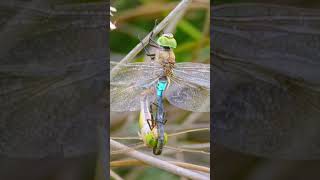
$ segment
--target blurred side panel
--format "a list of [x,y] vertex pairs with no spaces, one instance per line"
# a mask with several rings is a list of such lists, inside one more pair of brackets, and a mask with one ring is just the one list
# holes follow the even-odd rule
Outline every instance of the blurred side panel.
[[319,126],[320,108],[320,65],[319,61],[320,37],[320,17],[319,4],[310,2],[294,1],[269,1],[265,4],[261,4],[262,0],[258,1],[216,1],[213,4],[211,16],[211,39],[212,43],[211,54],[213,98],[212,116],[214,123],[214,133],[215,143],[213,148],[215,153],[214,162],[215,179],[253,179],[319,179],[316,168],[319,164],[320,154],[320,145],[318,141],[320,134]]
[[[0,179],[12,180],[17,179],[78,179],[94,179],[98,168],[103,165],[99,152],[106,151],[102,134],[107,135],[106,129],[106,94],[108,70],[107,60],[108,56],[107,51],[107,18],[108,5],[105,1],[85,3],[81,1],[71,1],[65,0],[53,1],[17,0],[0,2],[0,136]],[[100,175],[101,179],[107,175]]]

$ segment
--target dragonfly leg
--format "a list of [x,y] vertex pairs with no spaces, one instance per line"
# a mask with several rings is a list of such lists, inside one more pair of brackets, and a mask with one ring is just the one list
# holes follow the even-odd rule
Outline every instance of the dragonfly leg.
[[153,110],[152,105],[150,105],[150,109],[151,119],[154,120]]
[[152,61],[155,59],[155,54],[147,54],[146,52],[146,55],[150,57]]
[[151,54],[150,52],[145,46],[140,38],[141,37],[138,37],[140,41],[140,43],[141,43],[146,54],[148,56],[152,59],[150,60],[154,60],[155,58],[155,53]]
[[153,34],[155,32],[152,31],[150,35],[148,44],[151,46],[158,48],[160,47],[157,42],[153,39],[152,40]]
[[[147,120],[148,125],[151,131],[152,130],[153,130],[154,127],[153,122],[152,120],[148,119]],[[151,120],[151,124],[150,122]]]
[[159,107],[157,103],[155,102],[151,103],[154,105],[158,108]]
[[165,111],[164,114],[164,125],[165,125],[167,121],[166,117],[167,115]]

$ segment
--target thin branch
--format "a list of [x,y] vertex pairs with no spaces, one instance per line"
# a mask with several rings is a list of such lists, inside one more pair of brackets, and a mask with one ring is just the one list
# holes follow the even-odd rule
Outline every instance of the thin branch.
[[[137,159],[141,161],[154,167],[156,167],[169,172],[177,175],[186,177],[191,179],[208,180],[208,178],[207,177],[203,175],[178,166],[172,164],[167,162],[148,155],[142,153],[134,150],[123,153],[135,159]],[[111,147],[117,148],[120,149],[124,149],[128,147],[111,139],[110,142]]]
[[122,178],[112,170],[110,168],[110,176],[116,180],[125,180]]
[[170,22],[166,28],[164,30],[165,33],[170,33],[174,34],[174,32],[178,23],[183,17],[184,15],[187,10],[187,8],[183,9],[179,12],[177,14]]
[[210,143],[197,143],[199,144],[194,144],[182,145],[181,148],[194,149],[201,149],[210,148]]
[[[191,164],[189,163],[174,161],[168,161],[168,162],[178,166],[183,167],[187,169],[199,171],[207,173],[210,173],[210,168],[198,165]],[[138,160],[133,160],[134,159],[130,160],[126,160],[116,161],[111,161],[110,163],[110,167],[123,167],[134,166],[143,165],[147,165],[147,164],[143,162]]]
[[168,132],[176,131],[180,131],[192,129],[197,128],[208,128],[210,126],[209,123],[197,123],[195,124],[194,124],[186,126],[181,126],[180,124],[178,125],[173,124],[169,126],[166,127],[168,128],[166,128]]
[[138,149],[146,146],[142,143],[138,143],[132,146],[135,146],[133,147],[128,147],[127,145],[128,149],[122,149],[111,151],[110,150],[110,155],[124,154],[125,152]]
[[143,140],[139,137],[129,137],[131,136],[127,137],[112,137],[114,136],[110,137],[111,139],[118,140]]
[[[156,35],[167,26],[170,21],[181,11],[182,11],[187,8],[192,1],[193,0],[182,0],[177,6],[176,8],[171,11],[169,15],[158,24],[153,30],[153,34]],[[151,31],[142,41],[142,43],[140,43],[127,54],[111,71],[110,79],[112,79],[114,75],[120,69],[116,66],[118,66],[121,64],[130,62],[144,47],[146,44],[147,46],[151,33]]]
[[202,131],[210,130],[210,128],[197,128],[199,129],[194,129],[186,130],[181,132],[173,133],[172,133],[167,136],[175,136],[187,133],[191,132],[195,132]]
[[186,149],[174,147],[166,145],[165,147],[169,149],[170,149],[180,152],[186,152],[195,153],[199,153],[207,155],[210,155],[210,153],[205,151],[200,150],[196,150]]
[[[176,155],[177,160],[180,162],[184,162],[184,154],[180,152],[177,152]],[[188,180],[188,179],[184,177],[180,177],[180,180]]]

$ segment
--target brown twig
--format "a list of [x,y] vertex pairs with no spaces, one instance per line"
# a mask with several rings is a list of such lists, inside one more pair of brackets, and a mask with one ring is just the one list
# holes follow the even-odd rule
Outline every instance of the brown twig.
[[192,132],[204,131],[208,131],[211,129],[209,128],[197,128],[199,129],[194,129],[186,130],[181,132],[173,133],[172,133],[167,136],[177,136],[178,135],[187,133]]
[[[175,165],[162,160],[156,158],[134,150],[131,150],[123,153],[133,158],[141,161],[147,164],[177,175],[187,177],[193,179],[205,180],[209,179],[209,178],[203,175]],[[110,143],[111,147],[119,149],[124,149],[128,148],[128,147],[120,143],[113,140],[110,140]]]
[[205,151],[199,150],[195,150],[180,148],[174,147],[166,145],[165,147],[169,149],[176,150],[174,151],[181,152],[186,152],[195,153],[199,153],[207,155],[210,155],[210,153]]
[[[132,166],[147,165],[147,164],[142,162],[142,161],[130,159],[131,160],[110,161],[110,167],[125,167]],[[187,169],[199,171],[207,173],[210,173],[210,168],[202,166],[192,164],[183,162],[175,161],[168,161],[169,163],[174,164],[178,166],[183,167]]]

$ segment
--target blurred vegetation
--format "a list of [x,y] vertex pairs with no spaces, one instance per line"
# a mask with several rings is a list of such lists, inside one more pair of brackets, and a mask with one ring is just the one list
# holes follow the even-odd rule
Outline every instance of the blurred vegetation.
[[[118,10],[111,19],[116,22],[117,29],[110,32],[110,56],[112,61],[119,61],[139,43],[139,39],[143,39],[154,27],[156,19],[160,23],[168,14],[180,1],[174,0],[112,0],[110,5]],[[173,33],[177,41],[178,45],[174,50],[177,62],[191,62],[210,63],[210,9],[210,0],[199,0],[193,2],[183,18],[178,22],[177,27]],[[172,106],[168,103],[165,103],[165,107],[168,121],[165,127],[169,134],[177,131],[179,127],[191,128],[202,127],[210,127],[209,113],[202,113],[193,117],[194,113],[181,110]],[[136,167],[120,168],[112,168],[112,170],[125,179],[135,180],[133,179],[146,180],[148,179],[159,180],[165,179],[170,180],[180,179],[181,178],[156,168],[145,166]],[[111,113],[111,120],[110,125],[111,131],[110,136],[137,136],[138,126],[138,112],[131,113]],[[164,159],[164,157],[170,160],[178,160],[182,161],[208,167],[210,166],[209,155],[198,154],[194,153],[174,153],[170,152],[169,154],[163,154],[159,158]],[[182,137],[169,137],[169,144],[186,145],[194,143],[208,143],[210,139],[209,131],[184,134]],[[144,55],[143,51],[136,57],[135,61],[143,61]],[[111,156],[111,161],[121,157],[121,156]],[[152,154],[152,149],[148,149],[147,152]],[[137,143],[131,141],[126,145]],[[199,124],[193,125],[196,120]]]
[[[156,19],[160,22],[179,2],[180,1],[168,0],[161,0],[157,1],[151,0],[134,0],[130,1],[120,0],[116,0],[111,3],[113,7],[116,7],[118,11],[113,18],[116,22],[118,29],[114,31],[110,32],[110,49],[112,54],[124,55],[126,54],[139,43],[139,38],[141,39],[153,29]],[[178,47],[175,50],[177,62],[190,61],[208,61],[210,57],[209,58],[210,45],[209,41],[210,39],[208,30],[203,34],[204,25],[209,30],[209,22],[206,18],[208,12],[204,5],[201,6],[194,3],[193,4],[197,9],[188,11],[188,15],[186,16],[178,23],[176,31],[173,33],[178,43]],[[140,62],[142,59],[138,59]]]

